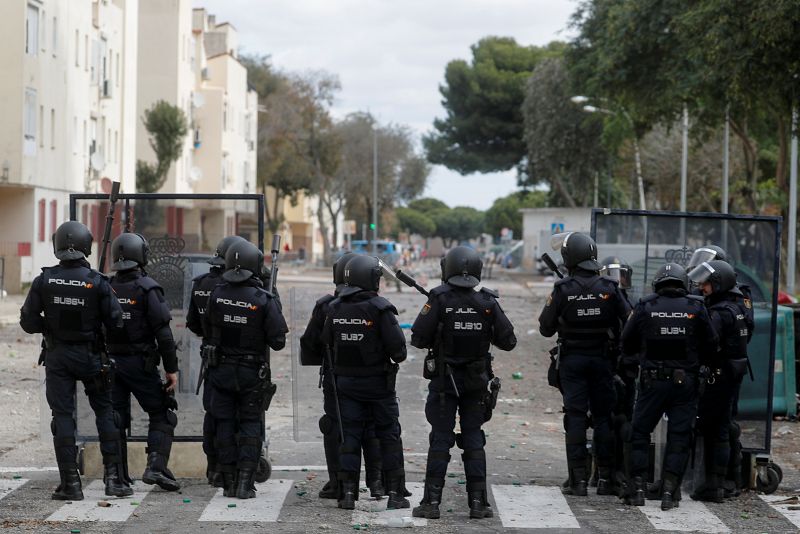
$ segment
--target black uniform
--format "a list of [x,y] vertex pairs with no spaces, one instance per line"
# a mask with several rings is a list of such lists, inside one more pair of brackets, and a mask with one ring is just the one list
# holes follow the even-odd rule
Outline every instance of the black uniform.
[[122,311],[106,278],[91,268],[88,262],[82,259],[62,261],[56,266],[43,268],[41,274],[35,278],[21,310],[20,325],[28,333],[43,333],[46,341],[45,362],[47,400],[52,412],[51,428],[54,438],[55,455],[59,466],[75,466],[77,455],[75,440],[76,424],[74,419],[76,382],[82,381],[95,416],[103,462],[108,465],[120,463],[120,432],[114,418],[109,381],[101,369],[105,362],[101,338],[103,325],[109,330],[122,325]]
[[404,466],[398,404],[395,389],[395,379],[399,367],[396,363],[406,359],[406,342],[396,318],[397,310],[390,302],[373,291],[367,291],[355,286],[346,288],[337,299],[330,302],[322,336],[323,343],[329,347],[333,354],[334,370],[339,397],[344,439],[340,451],[340,466],[339,481],[345,485],[357,484],[360,470],[360,458],[366,429],[373,423],[380,445],[385,484],[391,500],[391,492],[399,493],[402,499],[404,484]]
[[[162,287],[138,268],[118,272],[110,281],[122,310],[123,328],[109,329],[107,336],[108,351],[117,364],[112,394],[113,406],[120,419],[123,443],[125,439],[125,430],[131,425],[131,393],[149,417],[147,446],[148,464],[157,463],[156,470],[174,481],[166,466],[170,454],[177,418],[172,409],[171,399],[164,391],[157,364],[161,360],[165,373],[176,373],[178,369],[175,341],[170,327],[171,316]],[[178,490],[177,484],[162,479],[160,486],[170,490]]]
[[[194,334],[203,339],[201,346],[201,352],[206,343],[207,336],[203,329],[203,320],[211,291],[218,285],[222,283],[222,267],[212,266],[208,272],[194,278],[186,321],[187,328]],[[215,435],[214,419],[210,411],[210,387],[204,387],[202,401],[205,412],[203,422],[203,450],[207,457],[209,472],[216,471],[217,453],[214,445]]]
[[747,344],[752,332],[747,320],[747,308],[742,304],[743,296],[739,289],[735,288],[725,293],[719,294],[714,293],[707,297],[706,301],[713,326],[719,337],[720,349],[717,353],[708,355],[709,377],[704,393],[700,399],[698,411],[698,430],[703,437],[704,447],[704,461],[706,472],[706,487],[710,490],[718,489],[727,472],[731,453],[730,432],[737,393],[743,377],[747,371]]
[[591,271],[577,268],[572,275],[557,281],[544,309],[539,317],[540,333],[548,338],[558,333],[559,353],[559,374],[565,410],[564,420],[566,451],[571,480],[584,479],[587,455],[586,430],[588,426],[588,412],[591,411],[594,429],[593,440],[601,480],[609,480],[613,453],[613,438],[611,415],[615,397],[613,381],[615,348],[621,328],[630,310],[627,299],[621,293],[617,282]]
[[[285,346],[287,326],[276,301],[254,277],[239,283],[226,282],[212,290],[203,320],[207,343],[215,348],[214,360],[209,362],[207,385],[210,389],[209,404],[216,431],[217,469],[225,477],[225,496],[240,496],[240,488],[247,492],[252,491],[252,483],[263,443],[261,427],[262,414],[274,391],[269,364],[269,348],[280,350]],[[239,487],[234,492],[233,483],[238,464]]]
[[630,354],[639,353],[641,366],[639,392],[634,411],[632,468],[634,477],[643,477],[648,467],[648,451],[651,433],[663,415],[667,415],[669,422],[662,479],[674,488],[679,486],[687,464],[697,406],[699,381],[698,374],[703,356],[716,350],[717,337],[702,299],[688,295],[684,289],[666,287],[642,299],[637,305],[622,334],[622,350]]
[[[486,492],[486,476],[485,435],[481,428],[491,415],[487,397],[489,381],[493,378],[490,350],[492,344],[505,351],[513,350],[517,342],[512,325],[497,301],[497,293],[484,287],[478,292],[471,288],[456,287],[445,283],[431,290],[429,299],[413,324],[411,344],[419,348],[433,348],[436,360],[426,360],[426,366],[433,365],[425,411],[427,420],[431,425],[425,480],[436,480],[439,488],[443,485],[450,459],[450,450],[456,443],[463,451],[462,456],[469,493]],[[460,435],[454,433],[457,411],[460,419]]]
[[[632,429],[633,412],[636,396],[636,380],[639,370],[638,354],[625,354],[620,351],[614,383],[616,393],[612,424],[615,438],[614,467],[614,477],[613,484],[618,496],[622,497],[628,493],[627,483],[631,475]],[[622,294],[630,306],[630,300],[625,289],[620,289]]]

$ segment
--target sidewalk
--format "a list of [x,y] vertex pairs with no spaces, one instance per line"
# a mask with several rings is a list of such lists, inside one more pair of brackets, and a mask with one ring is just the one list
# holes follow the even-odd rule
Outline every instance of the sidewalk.
[[0,299],[0,327],[18,324],[19,320],[19,313],[25,299],[26,295],[9,295],[6,297]]

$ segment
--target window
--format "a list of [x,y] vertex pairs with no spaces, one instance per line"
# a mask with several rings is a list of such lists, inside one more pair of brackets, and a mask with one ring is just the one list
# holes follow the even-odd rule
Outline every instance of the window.
[[57,54],[58,35],[57,26],[57,18],[58,17],[54,16],[52,22],[52,54],[54,58]]
[[114,163],[118,163],[119,145],[119,132],[115,130],[114,135]]
[[46,52],[46,44],[47,36],[46,38],[47,33],[46,28],[46,12],[43,10],[41,13],[41,20],[40,22],[41,26],[41,30],[40,34],[41,38],[41,48],[42,52]]
[[79,67],[80,65],[80,39],[79,30],[75,29],[75,66]]
[[78,143],[79,139],[78,132],[78,120],[76,116],[73,116],[73,122],[72,131],[70,135],[73,140],[72,151],[73,149],[73,154],[77,155],[79,146]]
[[89,71],[89,39],[88,35],[84,35],[84,67],[85,71]]
[[119,87],[120,75],[120,57],[118,52],[116,53],[115,70],[116,86]]
[[95,85],[98,83],[98,77],[101,59],[101,52],[100,42],[96,40],[92,40],[92,47],[91,49],[92,53],[91,57],[90,78],[92,84]]
[[39,242],[44,242],[45,238],[46,210],[46,203],[45,199],[40,199],[38,203],[38,238]]
[[42,133],[41,134],[39,140],[39,146],[44,148],[44,107],[40,105],[39,110],[39,127],[38,131]]
[[57,200],[54,199],[50,201],[50,231],[51,235],[56,232],[57,220]]
[[24,106],[24,138],[30,140],[35,140],[37,130],[36,126],[37,122],[36,114],[37,100],[37,93],[35,89],[31,88],[26,88]]
[[25,30],[25,52],[29,55],[36,56],[38,52],[39,40],[39,8],[28,3]]
[[51,107],[51,112],[50,116],[51,122],[51,149],[55,149],[56,126],[55,117],[55,109]]
[[[87,122],[85,119],[83,122],[83,145],[84,151],[88,148],[87,127]],[[86,154],[86,152],[84,152],[84,157]]]

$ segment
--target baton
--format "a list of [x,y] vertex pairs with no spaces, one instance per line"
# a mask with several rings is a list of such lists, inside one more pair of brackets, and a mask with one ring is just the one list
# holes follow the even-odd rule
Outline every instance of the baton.
[[552,270],[554,274],[563,279],[564,275],[561,273],[553,259],[552,259],[548,253],[543,253],[541,256],[542,261]]

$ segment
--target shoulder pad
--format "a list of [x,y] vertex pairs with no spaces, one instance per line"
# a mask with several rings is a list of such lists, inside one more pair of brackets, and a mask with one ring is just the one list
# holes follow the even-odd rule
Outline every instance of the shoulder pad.
[[686,297],[691,300],[698,301],[702,303],[705,303],[705,297],[699,295],[687,294]]
[[162,289],[160,285],[152,278],[148,276],[141,276],[137,281],[138,285],[147,292],[153,289]]
[[388,310],[396,315],[398,314],[397,310],[393,304],[385,298],[380,296],[377,296],[370,299],[370,303],[374,305],[379,311],[384,311]]
[[429,291],[430,296],[436,296],[442,294],[443,294],[452,290],[452,287],[448,284],[442,284],[438,286]]
[[208,273],[203,273],[197,276],[192,279],[193,282],[198,282],[209,276],[210,273],[206,272]]
[[495,290],[486,287],[482,287],[480,290],[481,293],[485,293],[495,298],[499,298],[499,292]]
[[557,279],[554,283],[554,287],[556,287],[565,284],[573,279],[569,276],[565,276],[567,277]]
[[331,303],[336,297],[332,295],[328,294],[329,295],[325,295],[316,301],[315,306],[316,307],[321,307]]
[[651,294],[644,297],[640,298],[639,303],[643,303],[650,302],[656,300],[659,296],[656,292]]
[[110,278],[106,275],[94,269],[90,268],[88,276],[93,279],[95,279],[99,278],[108,281]]

